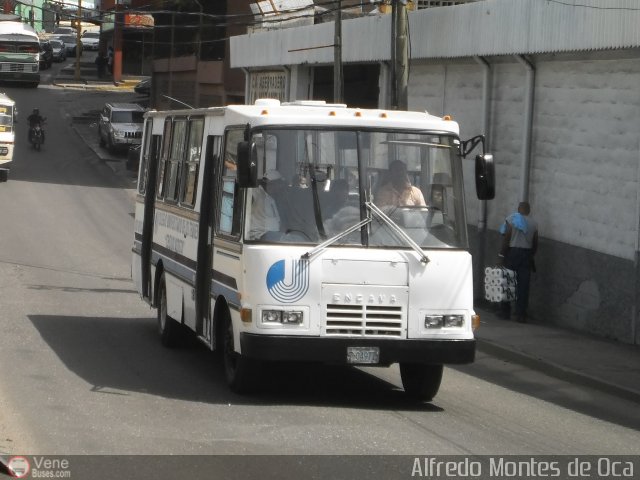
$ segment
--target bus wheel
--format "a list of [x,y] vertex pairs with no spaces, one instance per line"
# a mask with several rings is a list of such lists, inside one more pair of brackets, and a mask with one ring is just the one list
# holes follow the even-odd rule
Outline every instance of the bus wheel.
[[430,365],[406,363],[400,363],[400,372],[403,386],[406,394],[413,399],[428,402],[432,400],[438,392],[441,382],[443,371],[443,365]]
[[159,296],[160,300],[157,311],[158,329],[162,345],[168,348],[176,347],[179,333],[179,324],[167,314],[167,299],[165,277],[162,273],[159,286]]
[[223,359],[225,375],[228,385],[232,391],[239,394],[250,393],[256,390],[257,386],[257,379],[259,376],[259,362],[237,353],[234,348],[233,324],[228,314],[226,315],[224,327],[223,340]]

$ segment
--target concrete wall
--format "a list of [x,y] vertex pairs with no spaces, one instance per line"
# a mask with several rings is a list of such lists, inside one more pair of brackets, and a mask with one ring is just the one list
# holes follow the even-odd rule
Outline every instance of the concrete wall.
[[[586,53],[530,57],[536,69],[535,96],[529,194],[533,215],[538,219],[542,239],[537,260],[538,272],[533,279],[531,297],[531,315],[538,321],[554,323],[631,343],[638,343],[636,262],[639,232],[640,118],[640,57],[637,51],[611,51],[604,53]],[[488,229],[485,258],[490,265],[495,259],[499,240],[496,230],[506,215],[514,210],[522,195],[522,152],[526,69],[512,57],[487,58],[492,67],[492,80],[489,142],[496,161],[497,187],[496,199],[488,203]],[[437,114],[450,114],[460,123],[463,139],[482,132],[482,67],[472,59],[412,62],[409,89],[409,108]],[[465,181],[470,225],[477,225],[480,211],[473,184],[473,165],[471,159],[465,161]]]

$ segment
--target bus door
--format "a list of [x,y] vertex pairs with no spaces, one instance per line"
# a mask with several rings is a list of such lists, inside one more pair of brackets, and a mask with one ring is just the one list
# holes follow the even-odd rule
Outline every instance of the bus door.
[[158,162],[161,150],[160,148],[162,137],[161,135],[151,135],[152,127],[152,119],[147,124],[149,142],[143,152],[143,168],[145,169],[144,176],[146,180],[146,185],[144,201],[144,210],[142,232],[141,255],[141,274],[142,296],[153,304],[151,285],[151,261],[153,236],[154,206],[156,194]]
[[213,188],[216,160],[219,154],[222,137],[210,135],[207,138],[204,163],[203,179],[200,208],[200,219],[198,237],[196,272],[196,333],[208,341],[212,341],[210,301],[212,262],[213,219],[214,199]]

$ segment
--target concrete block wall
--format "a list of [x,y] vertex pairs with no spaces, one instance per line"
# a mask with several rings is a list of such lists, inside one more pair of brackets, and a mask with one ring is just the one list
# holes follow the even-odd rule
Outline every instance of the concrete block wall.
[[[557,324],[630,343],[639,343],[637,258],[639,230],[640,120],[640,59],[636,52],[613,52],[539,56],[530,58],[536,70],[532,149],[529,190],[532,213],[539,221],[541,241],[531,293],[531,315],[538,321]],[[484,245],[484,257],[489,265],[494,262],[499,240],[496,230],[506,215],[514,210],[521,196],[525,85],[526,69],[511,56],[487,59],[492,66],[492,78],[489,143],[496,160],[497,190],[496,199],[488,203],[488,231]],[[482,132],[482,67],[472,59],[412,62],[409,89],[409,108],[437,114],[451,114],[460,124],[462,137],[467,138]],[[471,159],[464,161],[466,199],[471,229],[472,251],[481,248],[473,227],[478,223],[480,211],[473,180],[473,164]]]

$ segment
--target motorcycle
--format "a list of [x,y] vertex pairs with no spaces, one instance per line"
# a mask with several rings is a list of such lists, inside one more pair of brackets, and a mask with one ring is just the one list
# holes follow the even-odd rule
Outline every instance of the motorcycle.
[[31,128],[30,135],[30,142],[33,148],[39,151],[44,140],[44,131],[42,127],[42,124],[38,123]]

